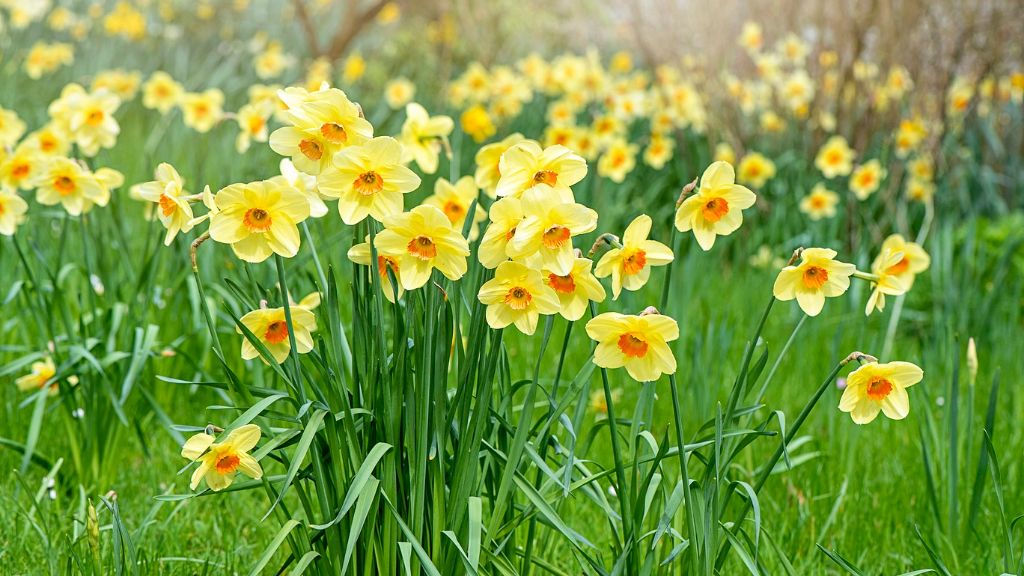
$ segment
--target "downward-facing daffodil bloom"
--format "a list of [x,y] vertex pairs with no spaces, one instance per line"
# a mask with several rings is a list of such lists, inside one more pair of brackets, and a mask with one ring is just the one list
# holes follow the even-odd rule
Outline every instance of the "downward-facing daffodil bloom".
[[385,229],[375,236],[374,244],[379,254],[396,259],[402,272],[399,280],[406,291],[422,287],[429,279],[434,267],[451,280],[459,280],[467,270],[467,257],[470,253],[467,240],[452,225],[443,212],[432,206],[419,206],[407,212],[386,217],[383,222]]
[[907,388],[921,382],[924,374],[921,368],[909,362],[897,361],[886,363],[867,363],[848,375],[846,387],[840,401],[839,409],[850,414],[856,424],[867,424],[874,420],[880,411],[889,418],[895,420],[905,419],[910,409]]
[[453,130],[454,124],[452,119],[447,116],[437,116],[431,117],[423,106],[414,102],[406,105],[406,119],[402,127],[400,139],[403,146],[403,161],[415,160],[418,166],[424,173],[433,174],[437,170],[440,151],[443,143]]
[[558,313],[561,304],[554,290],[545,283],[540,272],[517,262],[507,261],[499,265],[493,278],[481,286],[478,296],[481,303],[487,305],[486,318],[489,326],[495,329],[500,329],[514,323],[523,334],[531,335],[535,332],[540,314],[548,315]]
[[191,477],[190,488],[194,491],[205,477],[208,488],[214,491],[220,491],[230,486],[234,479],[235,473],[239,471],[255,480],[262,478],[263,472],[259,462],[249,453],[259,442],[261,435],[261,429],[255,424],[246,424],[232,431],[221,442],[215,442],[216,438],[208,433],[197,434],[188,439],[180,452],[183,458],[201,463]]
[[626,315],[609,311],[592,319],[586,325],[587,335],[598,343],[593,360],[597,366],[610,369],[625,367],[631,378],[641,382],[656,381],[662,374],[675,374],[676,362],[668,343],[679,338],[678,325],[674,319],[654,312],[637,315]]
[[829,190],[822,184],[818,183],[812,189],[801,201],[799,207],[802,212],[808,215],[810,219],[815,221],[825,218],[830,218],[836,215],[836,206],[839,200],[839,196],[835,193]]
[[[445,178],[438,178],[435,182],[434,193],[423,200],[423,204],[437,207],[446,215],[455,229],[461,232],[464,228],[469,212],[474,200],[478,200],[480,193],[472,176],[464,176],[453,183]],[[469,241],[475,240],[479,233],[478,223],[487,218],[487,212],[478,203],[475,208],[468,236]]]
[[730,163],[718,161],[711,164],[702,175],[699,188],[696,193],[685,199],[676,212],[675,223],[677,230],[684,232],[692,230],[699,245],[706,251],[712,249],[717,235],[729,235],[742,225],[742,210],[749,208],[756,202],[756,195],[745,187],[735,183],[735,173]]
[[[381,289],[388,300],[393,303],[402,297],[404,290],[400,282],[401,274],[398,261],[394,256],[384,256],[378,252],[377,259],[377,270],[379,274]],[[371,247],[367,236],[366,241],[352,246],[347,253],[348,258],[354,263],[370,267],[372,260]],[[391,274],[396,280],[398,284],[391,284]]]
[[774,285],[773,292],[777,299],[785,301],[796,299],[802,310],[809,316],[817,316],[823,308],[826,297],[837,297],[846,292],[850,284],[850,277],[856,269],[853,264],[839,262],[834,259],[837,254],[835,250],[820,248],[810,248],[802,251],[800,264],[787,266],[781,270]]
[[850,278],[856,270],[856,266],[836,260],[836,251],[825,248],[809,248],[803,251],[799,264],[786,266],[778,273],[773,290],[775,297],[781,300],[791,300],[795,298],[804,312],[809,316],[817,316],[825,303],[825,299],[842,295],[850,288]]
[[852,169],[852,163],[855,158],[856,154],[848,145],[846,139],[837,135],[832,137],[822,145],[815,159],[815,165],[821,172],[825,178],[831,178],[848,175]]
[[595,274],[599,279],[611,275],[613,299],[617,299],[623,289],[634,291],[644,286],[649,278],[651,267],[665,265],[672,261],[674,257],[671,249],[662,243],[648,239],[652,224],[651,218],[644,213],[633,220],[624,232],[620,247],[615,247],[607,251],[599,261],[595,269]]
[[899,269],[898,265],[904,258],[903,252],[895,251],[890,247],[883,247],[883,251],[876,259],[873,265],[873,273],[876,277],[872,282],[872,292],[869,297],[865,309],[865,315],[870,315],[874,310],[881,311],[885,309],[885,296],[890,295],[894,296],[903,294],[907,291],[908,287],[900,277],[889,272],[890,269]]
[[501,157],[499,163],[500,176],[496,188],[496,196],[501,197],[519,197],[527,190],[539,184],[547,185],[562,202],[574,202],[573,192],[570,187],[583,179],[587,172],[586,162],[582,157],[563,146],[555,145],[542,149],[536,141],[524,140],[508,149]]
[[164,244],[169,246],[179,232],[188,233],[192,228],[193,211],[186,197],[188,193],[183,189],[183,180],[171,164],[161,163],[155,171],[155,180],[133,186],[130,192],[133,197],[143,201],[154,202],[157,207],[156,215],[167,230],[165,237]]
[[886,176],[886,171],[877,159],[873,159],[868,162],[857,167],[850,176],[849,186],[858,200],[865,200],[879,188],[881,181]]
[[301,244],[297,225],[309,217],[310,203],[302,193],[278,180],[270,180],[229,185],[218,192],[214,198],[216,209],[211,215],[209,234],[213,240],[231,245],[236,256],[245,261],[256,263],[262,262],[275,253],[286,258],[296,255]]
[[507,254],[513,259],[530,263],[539,262],[539,266],[534,267],[547,269],[561,275],[568,274],[572,269],[575,259],[572,242],[573,237],[593,231],[596,227],[598,216],[597,212],[581,204],[560,202],[546,185],[538,185],[524,193],[521,199],[524,218],[517,227],[506,249]]
[[35,180],[37,201],[44,205],[54,205],[61,204],[70,215],[75,216],[88,212],[95,205],[105,206],[110,198],[109,190],[100,183],[95,176],[76,162],[68,158],[59,157],[48,160]]
[[492,198],[496,197],[495,191],[501,175],[499,164],[501,156],[512,146],[524,140],[523,134],[513,133],[499,142],[486,145],[480,148],[475,157],[476,170],[474,177],[477,186],[482,189]]
[[403,195],[419,187],[421,180],[414,172],[401,163],[402,147],[393,137],[377,137],[360,146],[352,146],[341,149],[334,157],[333,167],[323,172],[318,179],[318,186],[321,193],[329,197],[338,198],[339,213],[346,224],[352,225],[360,222],[369,216],[381,222],[388,216],[401,213],[403,209]]
[[0,235],[13,236],[19,224],[24,221],[28,206],[26,202],[15,191],[4,186],[0,185]]
[[513,196],[500,199],[492,204],[489,213],[490,221],[479,244],[478,253],[479,262],[487,268],[492,269],[509,258],[508,251],[508,245],[525,217],[521,199]]
[[605,289],[591,272],[592,264],[591,260],[577,256],[571,269],[567,274],[557,274],[549,270],[542,270],[544,282],[554,290],[557,295],[561,305],[559,312],[565,319],[572,321],[579,320],[584,314],[590,301],[603,302],[606,296]]
[[[898,278],[907,291],[913,287],[915,276],[927,270],[930,264],[930,257],[921,246],[913,242],[907,242],[900,234],[892,234],[883,241],[880,253],[872,265],[872,272],[876,274],[884,273]],[[892,259],[886,255],[895,253],[899,253],[902,257],[894,262],[886,260]]]
[[[278,364],[283,363],[290,353],[290,340],[284,307],[269,309],[259,309],[251,311],[240,318],[240,322],[260,340]],[[313,347],[312,332],[317,330],[315,315],[307,307],[293,304],[290,308],[296,345],[296,351],[300,354],[308,353]],[[241,356],[245,361],[259,357],[266,362],[257,349],[248,338],[243,338],[241,349]],[[238,333],[242,333],[241,328],[235,328]]]
[[[46,357],[41,360],[32,363],[30,373],[16,379],[15,383],[19,390],[23,392],[28,392],[41,389],[56,375],[56,367],[51,358]],[[58,390],[57,384],[53,383],[49,389],[48,394],[53,395],[57,394]]]

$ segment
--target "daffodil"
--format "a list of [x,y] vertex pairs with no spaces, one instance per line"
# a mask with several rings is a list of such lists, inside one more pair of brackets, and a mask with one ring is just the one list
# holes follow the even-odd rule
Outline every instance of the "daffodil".
[[449,116],[430,116],[424,107],[414,101],[406,105],[406,119],[402,127],[400,139],[403,146],[403,161],[407,162],[413,160],[424,173],[433,174],[437,170],[440,150],[455,126],[452,120]]
[[240,130],[236,140],[236,151],[241,154],[248,150],[252,141],[261,142],[266,142],[268,138],[268,130],[267,125],[272,109],[265,105],[247,104],[239,109],[236,115],[236,121]]
[[549,270],[542,271],[545,283],[554,290],[560,302],[559,313],[566,319],[570,321],[579,320],[584,315],[590,301],[603,302],[606,296],[604,288],[596,278],[591,271],[593,263],[590,259],[577,256],[570,271],[566,274],[558,274]]
[[402,273],[399,280],[406,290],[417,289],[426,283],[435,268],[451,280],[459,280],[467,270],[467,257],[470,253],[467,240],[452,226],[446,215],[434,206],[418,206],[408,212],[387,216],[383,221],[385,229],[375,236],[374,243],[379,254],[397,259]]
[[750,152],[743,157],[736,168],[738,175],[738,180],[755,188],[763,188],[766,182],[775,176],[776,170],[774,163],[770,160],[761,154],[756,152]]
[[59,157],[48,160],[34,181],[36,188],[36,198],[39,203],[45,205],[54,205],[61,204],[70,215],[75,216],[88,212],[95,205],[105,206],[110,198],[109,190],[102,185],[93,174],[76,162],[67,158]]
[[478,296],[481,303],[487,305],[486,318],[489,326],[495,329],[500,329],[514,323],[519,330],[525,334],[530,335],[534,333],[538,324],[539,314],[550,315],[558,312],[560,307],[559,299],[553,289],[544,283],[543,277],[539,271],[513,261],[505,261],[498,266],[494,277],[481,286]]
[[607,251],[598,262],[594,274],[600,279],[611,275],[613,299],[617,299],[623,288],[632,291],[639,290],[649,279],[651,267],[665,265],[672,261],[674,257],[672,250],[664,244],[648,239],[652,224],[651,218],[644,214],[634,219],[625,230],[621,242],[621,247],[617,246]]
[[830,218],[835,216],[839,197],[836,193],[829,190],[822,183],[818,183],[812,189],[800,202],[799,209],[812,220],[816,221],[825,218]]
[[[41,389],[45,386],[53,379],[56,374],[56,367],[52,359],[45,356],[42,360],[32,363],[30,373],[16,379],[15,383],[20,392],[28,392]],[[49,386],[48,395],[55,395],[58,391],[58,387],[56,381]]]
[[187,93],[181,96],[178,103],[183,112],[183,120],[185,125],[201,133],[209,132],[224,116],[223,109],[224,93],[218,89],[214,88],[200,93]]
[[245,261],[256,263],[264,261],[273,253],[289,258],[297,254],[300,244],[300,238],[297,225],[309,217],[310,205],[306,197],[296,189],[277,181],[269,180],[230,185],[220,190],[214,198],[216,211],[211,215],[209,233],[213,240],[231,245],[236,256]]
[[246,424],[228,433],[226,437],[219,442],[215,442],[216,438],[208,433],[197,434],[188,439],[181,450],[182,457],[200,464],[191,477],[190,488],[194,491],[204,479],[211,490],[218,491],[225,489],[233,483],[236,472],[240,472],[256,480],[262,478],[263,472],[259,462],[249,453],[259,442],[261,435],[261,429],[255,424]]
[[142,102],[144,107],[157,110],[162,114],[166,114],[172,109],[179,104],[181,98],[184,93],[184,88],[168,74],[162,71],[155,71],[142,86],[143,94]]
[[501,156],[512,146],[524,140],[523,134],[513,133],[498,142],[486,145],[480,148],[475,157],[476,169],[474,178],[478,187],[482,189],[492,198],[496,197],[495,191],[501,175],[499,164]]
[[155,172],[155,180],[133,186],[130,192],[132,196],[140,200],[155,203],[158,209],[155,214],[167,230],[164,241],[164,245],[170,245],[179,232],[188,233],[192,228],[193,213],[187,197],[188,193],[183,188],[184,184],[182,179],[174,167],[166,163],[160,163]]
[[339,213],[346,224],[355,224],[370,216],[379,221],[391,215],[401,213],[403,209],[403,195],[416,189],[421,181],[417,175],[401,163],[402,147],[395,139],[388,137],[377,137],[362,145],[344,148],[335,155],[332,168],[322,173],[318,179],[318,186],[321,193],[329,197],[338,198]]
[[521,198],[524,218],[517,227],[505,251],[512,259],[538,265],[533,267],[547,269],[561,275],[568,274],[572,268],[575,260],[572,242],[573,237],[596,230],[598,216],[597,212],[581,204],[559,202],[545,185],[538,185],[524,193]]
[[[926,271],[930,264],[930,257],[920,245],[905,240],[902,235],[892,234],[884,240],[879,254],[872,265],[872,272],[877,274],[882,272],[897,277],[908,291],[913,285],[916,275]],[[887,254],[896,254],[900,254],[901,258],[894,262],[888,262]]]
[[470,107],[465,110],[460,117],[460,124],[463,131],[472,138],[476,143],[480,143],[486,140],[495,134],[496,130],[493,119],[484,106],[478,104]]
[[527,190],[539,184],[547,185],[564,202],[574,202],[573,192],[570,187],[583,179],[587,172],[586,160],[563,146],[556,145],[543,149],[533,140],[525,140],[514,145],[502,154],[499,163],[500,176],[496,188],[496,197],[519,197]]
[[735,173],[730,163],[719,161],[711,164],[702,175],[697,192],[684,200],[676,212],[675,223],[677,230],[684,232],[692,230],[699,245],[706,251],[712,248],[718,235],[728,235],[738,229],[742,223],[742,210],[749,208],[756,202],[756,195],[745,187],[735,183]]
[[[285,309],[282,307],[269,309],[261,308],[250,312],[241,317],[240,321],[267,349],[277,363],[282,364],[291,352],[288,324],[286,318]],[[308,353],[314,347],[312,332],[317,330],[316,318],[312,311],[301,305],[292,305],[289,310],[292,321],[292,329],[296,343],[296,351],[300,354]],[[266,362],[252,342],[247,338],[243,338],[241,349],[241,359],[248,360],[259,357]],[[242,333],[241,328],[236,328],[238,334]]]
[[815,161],[815,165],[825,177],[830,179],[835,177],[848,175],[852,169],[852,164],[857,154],[848,146],[846,139],[837,135],[829,138],[818,152]]
[[36,177],[44,166],[48,163],[49,158],[34,147],[23,144],[17,147],[10,155],[5,158],[0,157],[0,185],[27,190],[35,186]]
[[810,248],[802,251],[800,264],[786,266],[781,270],[774,284],[773,293],[776,298],[783,301],[796,300],[803,311],[810,316],[817,316],[822,309],[827,297],[836,297],[845,293],[850,286],[850,277],[856,269],[853,264],[843,263],[835,260],[836,251],[823,248]]
[[396,110],[408,104],[415,97],[416,88],[414,84],[406,78],[400,77],[389,81],[386,85],[384,91],[385,101],[392,110]]
[[635,168],[638,146],[620,138],[611,142],[598,161],[597,168],[600,176],[609,178],[613,182],[619,183],[623,182],[628,174]]
[[889,272],[890,268],[898,270],[904,258],[903,252],[893,250],[893,246],[883,247],[883,251],[876,258],[873,268],[872,291],[867,301],[865,309],[865,315],[869,315],[874,311],[883,311],[886,303],[885,295],[895,296],[903,294],[909,289],[904,280],[897,275]]
[[626,315],[609,311],[592,319],[586,325],[587,335],[598,343],[593,360],[597,366],[610,369],[625,367],[631,378],[641,382],[655,381],[664,374],[674,374],[677,367],[675,358],[668,343],[679,338],[678,325],[673,318],[655,313],[647,313],[639,315]]
[[280,114],[282,120],[289,125],[279,128],[272,133],[269,140],[270,146],[276,153],[289,157],[300,171],[316,176],[329,168],[336,154],[345,148],[364,144],[373,137],[373,128],[362,116],[360,107],[350,100],[344,92],[335,88],[330,88],[306,93],[300,97],[293,97],[286,91],[279,92],[279,96],[290,108]]
[[650,141],[644,151],[643,157],[644,163],[656,170],[661,170],[672,157],[674,151],[675,141],[670,137],[656,134],[652,134]]
[[877,159],[873,159],[868,162],[857,167],[850,176],[849,186],[858,200],[865,200],[879,188],[881,180],[885,178],[886,172]]
[[15,145],[24,133],[26,129],[26,125],[18,116],[16,112],[0,107],[0,148],[10,148]]
[[847,384],[840,401],[839,410],[850,414],[853,421],[858,424],[866,424],[872,422],[880,411],[890,419],[899,420],[906,418],[910,411],[909,396],[906,389],[920,382],[925,374],[921,368],[912,363],[900,361],[885,363],[870,362],[860,367],[847,377]]
[[0,184],[0,235],[10,236],[14,235],[19,224],[23,223],[28,207],[27,203],[14,190]]
[[[401,271],[398,259],[392,256],[387,256],[377,253],[377,270],[379,274],[381,289],[387,299],[393,303],[402,297],[404,290],[401,284]],[[368,238],[362,243],[354,245],[347,251],[347,256],[352,262],[365,266],[371,266],[372,258],[371,246]],[[392,274],[398,283],[393,284],[391,280]]]
[[478,253],[479,261],[487,268],[491,269],[495,268],[502,262],[509,259],[508,246],[515,234],[517,228],[522,222],[525,216],[521,199],[514,197],[506,197],[498,200],[492,204],[489,213],[490,221],[479,244]]
[[297,170],[289,158],[282,158],[279,164],[280,176],[270,180],[281,178],[285,184],[294,188],[304,195],[310,203],[310,217],[317,218],[325,216],[328,212],[328,208],[324,201],[325,196],[318,189],[316,177]]
[[50,104],[48,112],[55,122],[78,146],[82,153],[87,156],[95,156],[101,148],[113,148],[121,128],[113,115],[120,105],[120,100],[116,95],[105,90],[100,90],[90,93],[77,84],[69,84],[63,89],[59,98]]
[[[467,217],[474,200],[478,200],[480,192],[472,176],[464,176],[453,183],[444,178],[438,178],[435,182],[434,193],[426,198],[421,204],[435,206],[443,211],[455,229],[461,232],[464,228]],[[475,240],[479,234],[478,223],[487,218],[487,212],[478,203],[475,208],[468,236],[469,241]]]

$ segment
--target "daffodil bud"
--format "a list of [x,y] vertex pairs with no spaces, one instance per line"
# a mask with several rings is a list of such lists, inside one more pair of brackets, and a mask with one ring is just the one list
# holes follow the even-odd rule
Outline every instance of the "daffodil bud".
[[89,545],[94,554],[98,554],[100,545],[99,539],[100,529],[97,512],[91,500],[89,500],[87,510],[86,527]]
[[976,381],[978,369],[978,359],[976,349],[975,341],[973,337],[971,337],[968,342],[967,353],[967,364],[969,380],[968,379],[969,385],[973,386]]

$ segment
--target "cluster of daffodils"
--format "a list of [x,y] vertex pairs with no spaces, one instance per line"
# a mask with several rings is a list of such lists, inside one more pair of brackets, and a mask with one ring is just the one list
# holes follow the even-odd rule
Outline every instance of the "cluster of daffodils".
[[93,157],[103,148],[110,148],[115,144],[120,128],[114,116],[121,99],[103,87],[91,92],[76,84],[69,84],[48,108],[49,122],[38,130],[25,134],[26,125],[14,112],[0,108],[0,234],[12,236],[25,218],[29,206],[17,191],[34,191],[36,201],[43,206],[62,206],[69,215],[76,216],[87,213],[95,206],[104,206],[109,202],[111,191],[120,187],[125,179],[119,171],[103,167],[92,170],[86,162],[70,156],[73,146],[82,156]]

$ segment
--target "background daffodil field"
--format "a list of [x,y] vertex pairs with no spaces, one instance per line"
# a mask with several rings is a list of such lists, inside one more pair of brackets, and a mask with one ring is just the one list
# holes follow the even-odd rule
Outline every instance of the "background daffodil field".
[[0,574],[624,575],[1024,574],[1021,359],[1024,348],[1024,11],[1018,1],[510,0],[0,0]]

